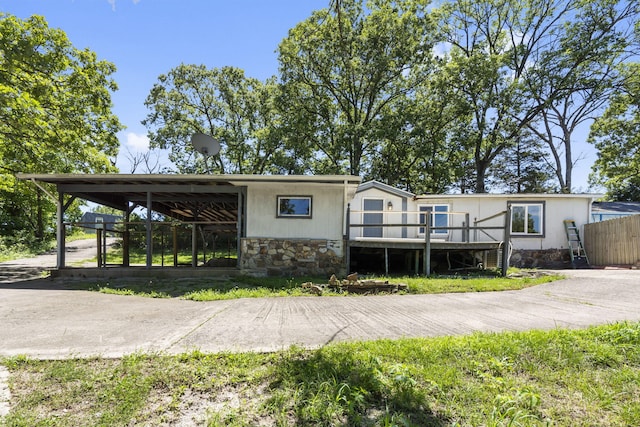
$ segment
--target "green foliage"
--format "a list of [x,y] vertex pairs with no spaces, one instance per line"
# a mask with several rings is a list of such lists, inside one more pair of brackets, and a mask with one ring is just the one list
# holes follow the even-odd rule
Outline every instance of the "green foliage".
[[[275,86],[272,80],[263,83],[256,79],[246,77],[243,71],[234,67],[228,67],[209,69],[204,66],[182,64],[165,74],[160,76],[144,103],[150,111],[143,123],[149,130],[151,148],[171,149],[170,158],[181,173],[235,173],[258,174],[279,172],[273,161],[281,153],[283,146],[275,131],[269,125],[276,123],[276,114],[273,107]],[[190,143],[191,135],[197,132],[211,135],[221,141],[221,152],[206,159],[194,151]]]
[[578,126],[591,118],[607,101],[618,80],[615,66],[629,57],[632,27],[639,14],[638,2],[595,0],[580,2],[557,0],[552,2],[535,0],[521,1],[504,1],[485,0],[448,2],[435,12],[445,41],[452,46],[442,71],[450,75],[450,99],[466,105],[471,114],[466,131],[461,135],[472,156],[475,172],[475,192],[486,192],[486,180],[493,166],[499,172],[504,166],[497,157],[514,147],[530,131],[548,146],[558,185],[562,191],[570,192],[572,167],[575,162],[572,152],[572,135]]
[[73,172],[96,173],[116,171],[111,161],[115,157],[119,144],[115,134],[123,127],[112,113],[110,93],[117,88],[110,76],[116,71],[112,63],[98,60],[94,52],[74,48],[62,30],[50,28],[42,17],[36,16],[23,20],[7,14],[0,14],[0,129],[0,233],[13,235],[18,230],[27,230],[38,239],[47,238],[56,206],[41,189],[15,179],[15,173],[62,173]]
[[598,157],[595,163],[593,181],[604,185],[610,198],[614,200],[633,201],[640,200],[640,80],[638,76],[640,69],[640,63],[629,63],[622,69],[625,79],[623,90],[614,96],[611,103],[605,113],[597,119],[591,129],[590,140],[598,150]]
[[395,340],[334,344],[315,350],[295,348],[273,353],[206,354],[199,351],[172,356],[157,354],[135,354],[119,359],[34,360],[21,356],[0,360],[10,372],[11,410],[2,422],[10,426],[54,425],[168,425],[185,423],[215,426],[292,425],[424,426],[467,425],[506,426],[549,426],[638,425],[640,420],[640,323],[623,322],[580,330],[560,330],[491,334],[478,333],[470,336]]
[[397,137],[385,128],[385,116],[391,111],[398,110],[431,69],[432,24],[422,3],[405,0],[396,2],[369,2],[366,6],[359,0],[333,2],[330,8],[314,12],[309,18],[295,26],[281,43],[278,50],[284,95],[280,106],[283,110],[284,136],[295,146],[307,146],[306,156],[314,173],[347,173],[355,175],[367,174],[381,147],[379,141]]

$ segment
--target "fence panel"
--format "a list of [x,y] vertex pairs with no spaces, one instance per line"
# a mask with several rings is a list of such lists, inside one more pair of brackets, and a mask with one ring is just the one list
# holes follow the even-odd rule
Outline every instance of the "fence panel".
[[640,262],[640,214],[626,217],[588,224],[584,225],[584,237],[585,249],[589,258],[590,263],[594,265],[632,265]]

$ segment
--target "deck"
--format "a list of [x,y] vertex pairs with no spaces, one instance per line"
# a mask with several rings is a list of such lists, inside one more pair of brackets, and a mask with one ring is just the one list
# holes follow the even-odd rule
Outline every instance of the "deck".
[[[410,249],[421,250],[425,248],[426,244],[425,239],[415,238],[358,238],[349,239],[349,247],[377,248],[400,249]],[[503,243],[499,241],[465,242],[456,242],[439,239],[431,239],[429,243],[432,250],[463,250],[476,251],[500,249]]]
[[[437,262],[436,257],[444,254],[447,264],[451,266],[450,258],[457,256],[471,258],[470,266],[493,267],[500,268],[504,276],[509,263],[509,250],[501,250],[506,246],[510,248],[510,214],[508,210],[497,213],[487,218],[475,219],[472,226],[469,212],[431,211],[394,211],[392,216],[389,211],[355,211],[348,207],[346,229],[347,265],[350,270],[352,266],[352,256],[368,252],[375,256],[374,251],[380,253],[380,264],[384,263],[384,272],[389,274],[389,268],[394,256],[404,258],[404,264],[409,265],[409,270],[416,274],[421,270],[427,276],[431,274],[434,266]],[[394,237],[364,237],[366,229],[372,229],[381,236],[394,235]],[[486,262],[491,259],[491,263]]]

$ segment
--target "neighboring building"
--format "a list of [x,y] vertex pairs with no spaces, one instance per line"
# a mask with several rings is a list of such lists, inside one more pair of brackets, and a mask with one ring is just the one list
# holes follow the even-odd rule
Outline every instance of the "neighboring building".
[[592,209],[592,222],[598,222],[606,220],[630,216],[640,214],[640,202],[594,202]]
[[97,229],[105,229],[108,231],[114,231],[115,227],[115,223],[122,221],[123,217],[119,215],[91,212],[84,212],[81,218],[79,226],[87,233],[95,233]]

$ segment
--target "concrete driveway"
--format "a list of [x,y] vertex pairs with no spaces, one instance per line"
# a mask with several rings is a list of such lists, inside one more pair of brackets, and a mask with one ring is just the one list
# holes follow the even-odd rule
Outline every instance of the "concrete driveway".
[[640,270],[570,270],[564,272],[568,279],[519,291],[464,294],[368,296],[364,297],[311,297],[248,299],[213,302],[197,302],[174,299],[153,299],[138,297],[109,295],[86,291],[66,290],[54,281],[39,279],[0,284],[0,356],[26,355],[36,358],[56,358],[96,356],[115,357],[137,351],[175,354],[196,349],[206,352],[235,351],[270,351],[286,348],[294,344],[314,348],[333,342],[384,338],[421,337],[468,334],[478,331],[507,331],[564,327],[577,328],[625,320],[640,321]]

